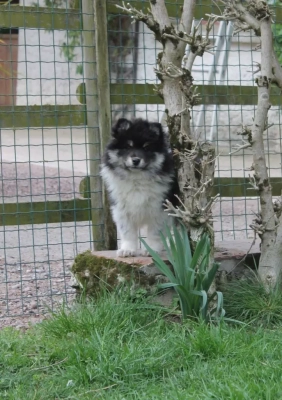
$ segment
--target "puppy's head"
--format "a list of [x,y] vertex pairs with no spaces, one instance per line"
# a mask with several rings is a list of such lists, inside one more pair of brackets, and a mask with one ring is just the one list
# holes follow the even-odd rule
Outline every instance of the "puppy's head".
[[148,169],[152,170],[160,168],[165,158],[165,153],[167,150],[164,134],[161,124],[157,123],[150,123],[147,121],[140,119],[133,122],[123,118],[118,120],[112,129],[112,133],[113,139],[108,146],[108,160],[110,164],[117,165],[130,170],[135,171]]

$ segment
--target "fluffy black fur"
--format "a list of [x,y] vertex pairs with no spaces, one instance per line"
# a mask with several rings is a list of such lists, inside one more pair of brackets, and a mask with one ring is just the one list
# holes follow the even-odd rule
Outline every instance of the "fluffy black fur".
[[[150,174],[157,174],[160,176],[172,176],[172,178],[165,196],[162,200],[168,199],[174,206],[178,205],[178,201],[175,195],[179,195],[179,188],[174,167],[172,151],[168,146],[167,138],[160,123],[151,123],[146,120],[138,119],[131,121],[121,117],[112,128],[112,139],[106,149],[103,160],[104,165],[112,170],[116,169],[118,175],[118,169],[123,168],[110,158],[111,151],[117,151],[119,160],[124,160],[130,157],[136,157],[144,160],[144,167],[142,169]],[[164,160],[161,165],[156,168],[152,165],[158,153],[164,155]],[[124,163],[123,169],[130,170]]]

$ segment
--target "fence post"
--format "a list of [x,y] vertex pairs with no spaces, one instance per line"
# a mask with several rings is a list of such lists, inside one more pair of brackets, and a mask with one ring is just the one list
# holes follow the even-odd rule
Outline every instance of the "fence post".
[[[108,50],[108,35],[107,12],[107,5],[105,0],[94,0],[95,39],[96,47],[97,73],[98,102],[99,108],[98,116],[100,132],[100,144],[102,153],[111,136],[111,114],[110,91],[110,76]],[[103,198],[104,222],[104,237],[106,249],[113,250],[117,249],[117,236],[115,224],[113,222],[110,211],[110,207],[104,184],[102,188]]]
[[84,67],[84,72],[86,99],[87,115],[88,137],[88,156],[90,160],[90,182],[91,204],[92,226],[93,239],[95,250],[101,250],[105,248],[103,222],[103,209],[101,191],[102,191],[101,182],[99,175],[100,153],[100,140],[98,114],[98,103],[97,80],[96,61],[95,42],[94,19],[94,13],[93,0],[82,0],[83,37]]

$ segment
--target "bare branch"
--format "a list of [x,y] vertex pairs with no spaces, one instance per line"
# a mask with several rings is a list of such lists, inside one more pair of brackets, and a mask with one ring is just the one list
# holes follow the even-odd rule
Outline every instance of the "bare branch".
[[[189,35],[191,31],[193,22],[194,12],[196,2],[197,1],[193,0],[188,1],[186,0],[183,5],[183,10],[180,23],[180,26],[184,28],[184,32],[187,32],[188,34]],[[182,44],[183,49],[184,51],[185,46],[186,45]]]
[[198,33],[202,20],[196,25],[192,29],[191,35],[185,31],[181,31],[177,33],[176,32],[170,33],[164,33],[163,37],[183,42],[190,45],[190,52],[187,61],[186,67],[191,71],[196,56],[203,56],[205,51],[210,53],[210,49],[215,48],[210,43],[209,35],[214,25],[219,18],[219,16],[209,17],[206,28],[206,33],[204,38]]
[[233,151],[229,152],[229,155],[232,155],[244,149],[249,148],[252,146],[251,143],[244,141],[243,142],[241,145],[237,145],[233,147]]
[[252,72],[253,74],[253,75],[261,71],[261,64],[255,61],[253,63],[255,67],[256,65],[257,69],[255,71],[251,70],[251,71],[249,70],[248,72]]
[[154,18],[150,10],[148,10],[148,14],[145,14],[141,11],[131,6],[128,2],[126,6],[124,1],[123,0],[122,5],[123,6],[117,5],[116,6],[116,7],[122,10],[131,16],[131,18],[135,21],[141,21],[145,23],[148,27],[150,29],[154,32],[155,32],[157,40],[160,40],[160,28],[159,24]]

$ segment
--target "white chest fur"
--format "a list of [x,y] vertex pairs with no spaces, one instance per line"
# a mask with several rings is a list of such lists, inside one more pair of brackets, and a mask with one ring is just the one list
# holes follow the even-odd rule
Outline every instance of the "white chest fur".
[[172,176],[153,174],[147,171],[129,171],[117,169],[113,170],[103,165],[101,173],[112,200],[115,208],[125,216],[133,221],[139,226],[146,225],[151,219],[155,220],[160,217],[160,213],[163,213],[162,204],[168,191]]

